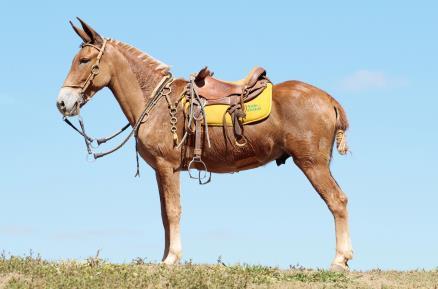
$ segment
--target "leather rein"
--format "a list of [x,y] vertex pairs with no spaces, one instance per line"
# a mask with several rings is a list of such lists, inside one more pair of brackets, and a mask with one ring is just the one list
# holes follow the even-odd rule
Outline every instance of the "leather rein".
[[[137,170],[135,176],[139,176],[139,168],[138,145],[137,135],[140,125],[146,121],[151,111],[162,97],[165,97],[170,107],[174,108],[176,114],[176,108],[169,103],[169,96],[171,92],[171,85],[174,80],[171,73],[168,73],[160,82],[154,90],[140,117],[137,120],[128,136],[118,145],[111,149],[105,152],[94,152],[94,150],[102,144],[114,138],[123,132],[131,125],[129,122],[117,132],[107,137],[101,138],[94,138],[87,135],[82,117],[78,115],[80,129],[75,126],[66,116],[62,117],[64,121],[84,138],[87,151],[87,159],[91,157],[95,160],[110,154],[116,151],[125,145],[132,136],[134,136],[136,141],[136,154]],[[86,94],[88,88],[94,79],[100,72],[100,62],[105,50],[108,39],[105,38],[101,47],[100,48],[94,45],[87,43],[82,44],[82,47],[89,46],[94,48],[99,51],[95,64],[91,68],[90,74],[82,85],[65,85],[62,87],[80,88],[81,102],[77,105],[82,106],[90,99]],[[92,145],[94,141],[98,145]],[[176,127],[175,129],[174,135],[176,135]]]

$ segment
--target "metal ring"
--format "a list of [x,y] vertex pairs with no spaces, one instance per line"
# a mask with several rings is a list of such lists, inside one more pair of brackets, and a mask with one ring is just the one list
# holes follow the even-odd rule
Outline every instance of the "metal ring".
[[177,123],[177,118],[178,117],[172,116],[170,120],[171,123]]
[[239,142],[236,138],[235,143],[238,147],[243,147],[247,145],[247,141],[246,137],[243,136],[242,139],[245,141],[240,143]]
[[94,64],[91,69],[91,73],[95,75],[99,74],[100,73],[100,69],[98,64]]

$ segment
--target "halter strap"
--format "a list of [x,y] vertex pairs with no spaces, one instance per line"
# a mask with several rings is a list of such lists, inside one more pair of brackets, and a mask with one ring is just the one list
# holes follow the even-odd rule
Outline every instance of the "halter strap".
[[82,97],[82,104],[86,103],[89,99],[86,97],[85,93],[89,86],[91,84],[97,74],[98,75],[100,72],[100,62],[105,50],[105,49],[108,39],[104,38],[103,44],[100,48],[92,44],[88,43],[86,43],[82,44],[82,47],[89,46],[94,48],[100,52],[97,56],[96,61],[91,68],[90,74],[82,85],[78,84],[70,85],[65,85],[61,87],[81,88],[80,94]]

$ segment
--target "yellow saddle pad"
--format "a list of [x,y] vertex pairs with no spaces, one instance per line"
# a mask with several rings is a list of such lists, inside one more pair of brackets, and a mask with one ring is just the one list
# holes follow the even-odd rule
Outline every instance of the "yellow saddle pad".
[[[246,116],[243,120],[243,124],[247,124],[259,121],[264,119],[268,117],[271,111],[272,103],[272,84],[268,83],[266,88],[256,97],[250,101],[245,103],[245,108]],[[208,125],[215,126],[223,126],[223,117],[226,111],[230,107],[227,105],[215,104],[213,105],[208,105],[205,107],[205,111]],[[232,126],[232,121],[230,116],[228,113],[226,116],[226,122],[228,126]]]

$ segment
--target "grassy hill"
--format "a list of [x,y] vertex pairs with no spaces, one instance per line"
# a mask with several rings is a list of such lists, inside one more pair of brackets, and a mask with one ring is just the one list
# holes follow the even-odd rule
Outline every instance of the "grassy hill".
[[115,288],[119,289],[132,288],[274,288],[374,288],[382,289],[397,288],[425,288],[438,289],[438,270],[426,271],[421,270],[404,272],[375,270],[366,272],[337,273],[320,270],[312,270],[301,268],[292,268],[288,270],[283,270],[276,268],[260,266],[239,265],[227,266],[222,264],[208,265],[197,265],[190,263],[174,266],[167,266],[158,264],[144,263],[142,259],[135,260],[130,264],[112,264],[97,258],[90,258],[84,262],[73,261],[51,262],[33,257],[2,257],[0,261],[0,289],[13,288],[38,288],[45,289],[52,288],[56,289],[67,288]]

